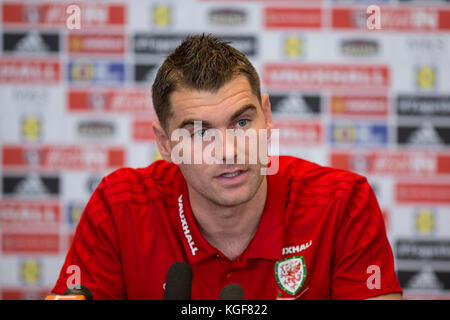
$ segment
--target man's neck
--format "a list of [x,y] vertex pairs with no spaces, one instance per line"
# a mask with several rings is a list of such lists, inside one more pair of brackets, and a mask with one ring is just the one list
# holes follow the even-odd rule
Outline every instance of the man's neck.
[[264,209],[267,195],[267,179],[264,179],[254,197],[247,202],[233,207],[226,207],[215,204],[208,201],[203,201],[194,196],[189,197],[192,210],[203,236],[209,243],[220,251],[232,261],[244,251],[255,234]]

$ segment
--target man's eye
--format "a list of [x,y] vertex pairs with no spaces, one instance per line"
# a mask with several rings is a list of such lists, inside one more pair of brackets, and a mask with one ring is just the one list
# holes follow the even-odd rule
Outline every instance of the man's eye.
[[241,127],[245,127],[247,125],[248,121],[249,120],[243,119],[241,121],[240,119],[237,123],[238,126]]
[[205,136],[207,130],[206,129],[202,129],[197,131],[193,134],[201,137],[203,137]]

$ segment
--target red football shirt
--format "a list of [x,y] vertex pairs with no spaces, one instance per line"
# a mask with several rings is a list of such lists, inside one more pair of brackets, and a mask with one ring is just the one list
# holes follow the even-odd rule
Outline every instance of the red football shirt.
[[268,176],[268,193],[265,207],[256,234],[242,254],[232,262],[205,240],[199,230],[188,200],[187,185],[177,165],[160,160],[143,169],[122,168],[105,177],[94,192],[81,217],[70,249],[53,292],[62,294],[73,279],[71,265],[79,266],[81,273],[81,283],[91,289],[94,299],[163,299],[167,269],[176,261],[188,262],[193,269],[192,299],[218,299],[221,289],[229,283],[238,283],[244,288],[245,299],[362,299],[401,291],[394,270],[392,251],[386,236],[384,222],[373,191],[364,177],[345,171],[325,167],[293,157],[280,156],[278,174]]

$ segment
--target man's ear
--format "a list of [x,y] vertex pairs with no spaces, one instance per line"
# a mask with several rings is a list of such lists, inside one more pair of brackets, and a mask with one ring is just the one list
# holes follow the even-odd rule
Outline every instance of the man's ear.
[[264,116],[267,129],[268,129],[269,135],[270,136],[271,129],[273,128],[273,124],[271,110],[271,106],[268,94],[266,93],[264,93],[261,97],[262,109]]
[[155,121],[152,123],[152,127],[157,144],[158,149],[163,159],[167,161],[171,162],[171,151],[170,140],[166,132],[162,126],[159,121]]

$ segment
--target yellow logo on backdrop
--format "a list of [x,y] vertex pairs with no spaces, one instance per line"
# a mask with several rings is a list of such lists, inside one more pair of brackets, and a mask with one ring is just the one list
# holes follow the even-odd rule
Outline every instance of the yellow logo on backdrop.
[[41,276],[41,267],[39,262],[35,259],[28,258],[23,261],[21,265],[21,269],[20,272],[22,280],[27,284],[35,284],[40,280]]
[[23,120],[22,125],[22,129],[23,137],[28,141],[33,141],[37,140],[41,137],[41,133],[42,129],[41,121],[38,117],[34,116],[28,116]]
[[434,231],[435,225],[435,215],[433,211],[429,209],[420,209],[416,216],[416,228],[419,233],[425,235],[427,235]]
[[335,141],[338,142],[352,142],[356,141],[357,131],[356,133],[356,128],[353,126],[347,125],[349,126],[343,126],[335,127],[333,131],[333,136]]
[[284,52],[287,57],[292,58],[300,57],[303,54],[304,48],[303,40],[300,37],[296,36],[289,36],[285,38],[284,43]]
[[76,64],[72,65],[71,74],[72,79],[74,80],[85,81],[89,81],[93,79],[94,77],[94,66],[90,63],[78,63],[80,64]]
[[167,27],[171,22],[171,9],[169,6],[165,5],[158,5],[153,8],[152,17],[153,15],[153,22],[156,26],[161,27]]
[[436,70],[432,67],[428,66],[424,66],[417,69],[416,79],[418,86],[422,89],[427,90],[435,88],[436,84]]

